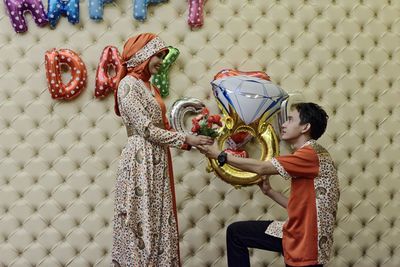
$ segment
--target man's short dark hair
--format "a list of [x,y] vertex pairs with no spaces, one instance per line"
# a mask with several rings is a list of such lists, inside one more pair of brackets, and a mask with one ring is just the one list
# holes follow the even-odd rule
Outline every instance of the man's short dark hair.
[[325,111],[322,107],[316,104],[311,102],[305,103],[297,103],[292,105],[292,109],[296,109],[299,113],[300,121],[301,126],[310,122],[310,137],[316,140],[322,136],[326,129],[327,125],[327,121],[329,117]]

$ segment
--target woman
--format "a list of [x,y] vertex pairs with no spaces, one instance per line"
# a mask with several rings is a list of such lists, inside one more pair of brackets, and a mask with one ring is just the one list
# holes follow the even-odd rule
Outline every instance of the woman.
[[123,149],[117,173],[115,196],[115,205],[112,258],[114,266],[180,266],[179,243],[177,224],[177,216],[171,158],[168,146],[181,148],[187,145],[195,146],[205,144],[212,144],[213,140],[209,137],[188,135],[178,132],[169,131],[170,127],[166,117],[166,108],[157,89],[149,82],[151,75],[157,72],[167,51],[166,45],[157,35],[146,33],[131,38],[125,43],[122,55],[125,69],[119,78],[118,89],[115,93],[115,111],[122,119],[126,127],[129,141]]

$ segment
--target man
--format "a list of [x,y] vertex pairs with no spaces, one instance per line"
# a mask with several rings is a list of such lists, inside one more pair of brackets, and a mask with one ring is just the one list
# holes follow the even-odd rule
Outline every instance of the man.
[[[263,193],[288,210],[288,218],[286,222],[272,221],[251,221],[237,222],[230,225],[227,230],[227,248],[228,266],[250,266],[248,247],[279,252],[283,253],[286,266],[322,266],[329,261],[333,240],[333,236],[339,193],[339,188],[336,168],[328,152],[315,141],[325,132],[328,117],[325,111],[315,103],[299,103],[293,105],[287,121],[282,125],[281,138],[294,148],[294,154],[279,156],[268,161],[264,161],[248,158],[240,158],[220,151],[216,145],[210,146],[201,146],[200,151],[208,157],[213,159],[217,159],[220,166],[226,163],[246,171],[254,172],[265,177],[259,184]],[[291,192],[288,200],[283,194],[272,190],[267,176],[277,174],[286,179],[291,179]]]

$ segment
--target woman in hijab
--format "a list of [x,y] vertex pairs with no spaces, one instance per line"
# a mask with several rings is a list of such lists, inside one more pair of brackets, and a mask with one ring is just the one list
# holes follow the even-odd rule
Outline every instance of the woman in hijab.
[[115,111],[122,119],[127,131],[128,141],[122,152],[117,173],[115,196],[112,260],[114,266],[180,266],[177,215],[171,157],[169,147],[183,148],[187,146],[196,146],[214,143],[211,138],[204,136],[187,135],[183,133],[171,131],[166,115],[166,109],[158,90],[149,82],[151,75],[157,72],[167,51],[166,45],[157,35],[145,33],[131,38],[125,43],[122,55],[125,69],[119,77],[119,83],[118,88],[115,92]]

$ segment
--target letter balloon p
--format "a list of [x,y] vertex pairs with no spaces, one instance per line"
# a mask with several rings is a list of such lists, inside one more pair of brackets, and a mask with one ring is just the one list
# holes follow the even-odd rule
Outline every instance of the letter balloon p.
[[[59,50],[53,49],[46,52],[45,55],[45,61],[46,75],[48,84],[48,88],[53,99],[62,99],[69,100],[74,98],[78,96],[86,86],[87,76],[87,71],[84,63],[78,55],[74,51],[67,49],[61,49]],[[66,85],[63,84],[61,76],[61,71],[62,65],[67,65],[71,72],[71,78]]]

